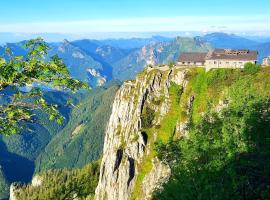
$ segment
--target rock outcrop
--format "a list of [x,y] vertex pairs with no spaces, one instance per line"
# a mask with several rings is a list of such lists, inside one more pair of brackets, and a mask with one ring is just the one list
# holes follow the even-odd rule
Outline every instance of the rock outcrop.
[[156,189],[159,190],[162,188],[162,184],[168,181],[171,173],[171,171],[169,167],[161,162],[156,158],[154,159],[153,160],[153,167],[150,173],[145,177],[143,182],[142,185],[142,192],[144,195],[146,200],[147,199],[151,199],[152,195],[152,194]]
[[144,166],[143,164],[152,152],[154,142],[156,141],[157,133],[155,132],[151,135],[147,135],[142,128],[142,118],[144,107],[149,107],[155,112],[155,116],[153,120],[153,126],[158,126],[160,122],[168,112],[170,107],[169,88],[172,82],[184,86],[187,84],[185,79],[186,69],[172,69],[160,70],[156,68],[146,70],[138,76],[136,80],[125,82],[117,94],[113,104],[112,113],[107,127],[104,145],[103,156],[100,173],[99,183],[96,189],[95,200],[117,200],[140,199],[150,199],[153,191],[158,188],[165,181],[167,181],[170,175],[170,168],[165,164],[158,160],[155,156],[150,157],[152,165],[150,171],[142,179],[140,191],[140,195],[133,195],[137,183],[142,177],[138,178]]
[[21,186],[17,183],[12,183],[10,186],[10,195],[9,199],[12,200],[17,200],[16,195],[16,193],[18,193],[20,189]]
[[35,176],[34,176],[31,183],[32,187],[38,187],[42,186],[43,178],[41,176],[37,175]]

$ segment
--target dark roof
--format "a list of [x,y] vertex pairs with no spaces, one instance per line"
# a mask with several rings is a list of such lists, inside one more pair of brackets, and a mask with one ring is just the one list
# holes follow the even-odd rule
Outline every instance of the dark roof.
[[209,51],[209,52],[206,57],[206,60],[233,60],[250,61],[257,60],[258,52],[258,51],[243,50],[229,49],[214,49],[216,50]]
[[205,62],[205,58],[207,54],[208,53],[182,53],[179,58],[178,61],[179,62]]

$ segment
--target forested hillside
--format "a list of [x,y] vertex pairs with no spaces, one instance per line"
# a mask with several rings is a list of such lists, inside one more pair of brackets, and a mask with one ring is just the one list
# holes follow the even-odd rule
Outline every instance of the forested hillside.
[[1,191],[0,195],[0,199],[2,199],[6,198],[9,190],[9,184],[8,184],[5,176],[2,170],[2,166],[0,166],[0,191]]
[[111,112],[111,105],[114,98],[115,94],[119,87],[119,84],[114,83],[107,88],[99,88],[90,92],[90,93],[84,95],[81,101],[73,109],[68,123],[63,130],[60,131],[48,144],[42,153],[38,157],[36,161],[36,172],[43,171],[47,169],[60,168],[69,167],[67,168],[77,167],[81,167],[93,160],[96,160],[100,158],[102,151],[105,128]]
[[[78,99],[69,94],[61,92],[45,92],[45,97],[49,102],[58,104],[61,112],[66,118],[61,126],[54,121],[50,121],[47,115],[39,111],[35,113],[35,124],[28,124],[29,131],[25,131],[20,134],[11,136],[0,136],[0,162],[1,170],[6,180],[0,179],[0,183],[5,182],[9,184],[13,182],[19,181],[26,182],[31,181],[32,176],[34,172],[35,168],[34,162],[38,155],[43,151],[45,147],[49,142],[65,125],[69,119],[69,114],[71,107],[67,105],[67,100],[72,99],[75,105]],[[7,196],[7,189],[6,192],[0,193],[4,196]]]
[[[198,71],[191,75],[189,79],[189,85],[180,97],[179,105],[181,110],[178,117],[182,121],[188,118],[188,124],[185,130],[185,134],[180,137],[171,132],[173,137],[167,141],[157,141],[155,150],[159,159],[168,164],[172,170],[172,175],[169,180],[159,192],[155,193],[154,199],[237,199],[270,199],[270,174],[269,172],[270,154],[269,150],[270,146],[269,139],[270,127],[269,92],[270,86],[269,69],[263,69],[259,72],[253,72],[237,70],[213,70],[207,73]],[[190,112],[185,113],[182,106],[188,94],[194,96]]]
[[40,174],[34,178],[34,181],[29,185],[24,185],[14,186],[20,188],[20,189],[17,193],[15,192],[16,199],[21,200],[37,200],[73,199],[75,198],[79,200],[92,200],[94,196],[94,192],[98,181],[99,173],[99,162],[94,162],[87,165],[81,169],[77,169],[69,170],[65,169],[49,170]]
[[[109,116],[112,102],[115,94],[119,87],[119,83],[114,82],[105,87],[96,89],[85,93],[70,94],[61,92],[54,91],[46,92],[45,97],[49,102],[58,104],[61,112],[65,117],[65,122],[61,125],[48,120],[48,116],[41,112],[36,113],[36,120],[34,124],[29,124],[29,128],[31,128],[31,132],[27,131],[11,137],[5,136],[1,136],[0,141],[0,163],[1,169],[0,184],[2,188],[6,187],[6,191],[1,193],[3,197],[7,197],[9,188],[7,186],[14,182],[30,182],[34,173],[49,169],[60,168],[75,168],[82,167],[91,161],[99,159],[102,151],[104,133],[104,129]],[[72,105],[67,104],[72,99]]]

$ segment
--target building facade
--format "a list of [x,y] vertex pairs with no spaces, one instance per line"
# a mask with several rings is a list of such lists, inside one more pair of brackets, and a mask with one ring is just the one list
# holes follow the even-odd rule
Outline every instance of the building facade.
[[216,50],[212,50],[207,53],[185,53],[181,54],[178,61],[178,65],[185,66],[202,66],[206,68],[208,70],[212,68],[243,68],[246,63],[252,63],[256,64],[257,63],[258,51],[243,50],[221,49],[214,49]]
[[179,58],[178,63],[178,65],[185,66],[203,66],[205,63],[205,59],[207,55],[207,53],[182,53]]
[[264,66],[270,66],[270,56],[265,58],[264,57],[262,64]]

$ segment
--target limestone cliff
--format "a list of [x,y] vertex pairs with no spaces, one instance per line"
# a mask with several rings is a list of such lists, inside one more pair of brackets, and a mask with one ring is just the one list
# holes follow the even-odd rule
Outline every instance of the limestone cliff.
[[17,200],[16,195],[19,191],[20,189],[20,185],[16,183],[14,183],[10,185],[10,194],[9,199],[12,200]]
[[[95,199],[100,200],[106,200],[150,199],[153,191],[157,188],[170,177],[170,168],[165,164],[159,161],[154,152],[154,143],[159,139],[165,140],[172,136],[169,133],[163,132],[159,129],[161,124],[165,119],[169,112],[173,112],[174,93],[169,90],[173,86],[179,87],[178,93],[185,89],[187,83],[186,76],[188,69],[162,67],[161,68],[145,69],[145,71],[138,75],[136,81],[129,81],[125,82],[117,94],[113,104],[112,113],[107,127],[100,173],[99,183],[96,189]],[[183,122],[176,122],[180,128],[176,129],[176,124],[173,128],[173,132],[178,131],[179,136],[182,129],[183,133]]]

